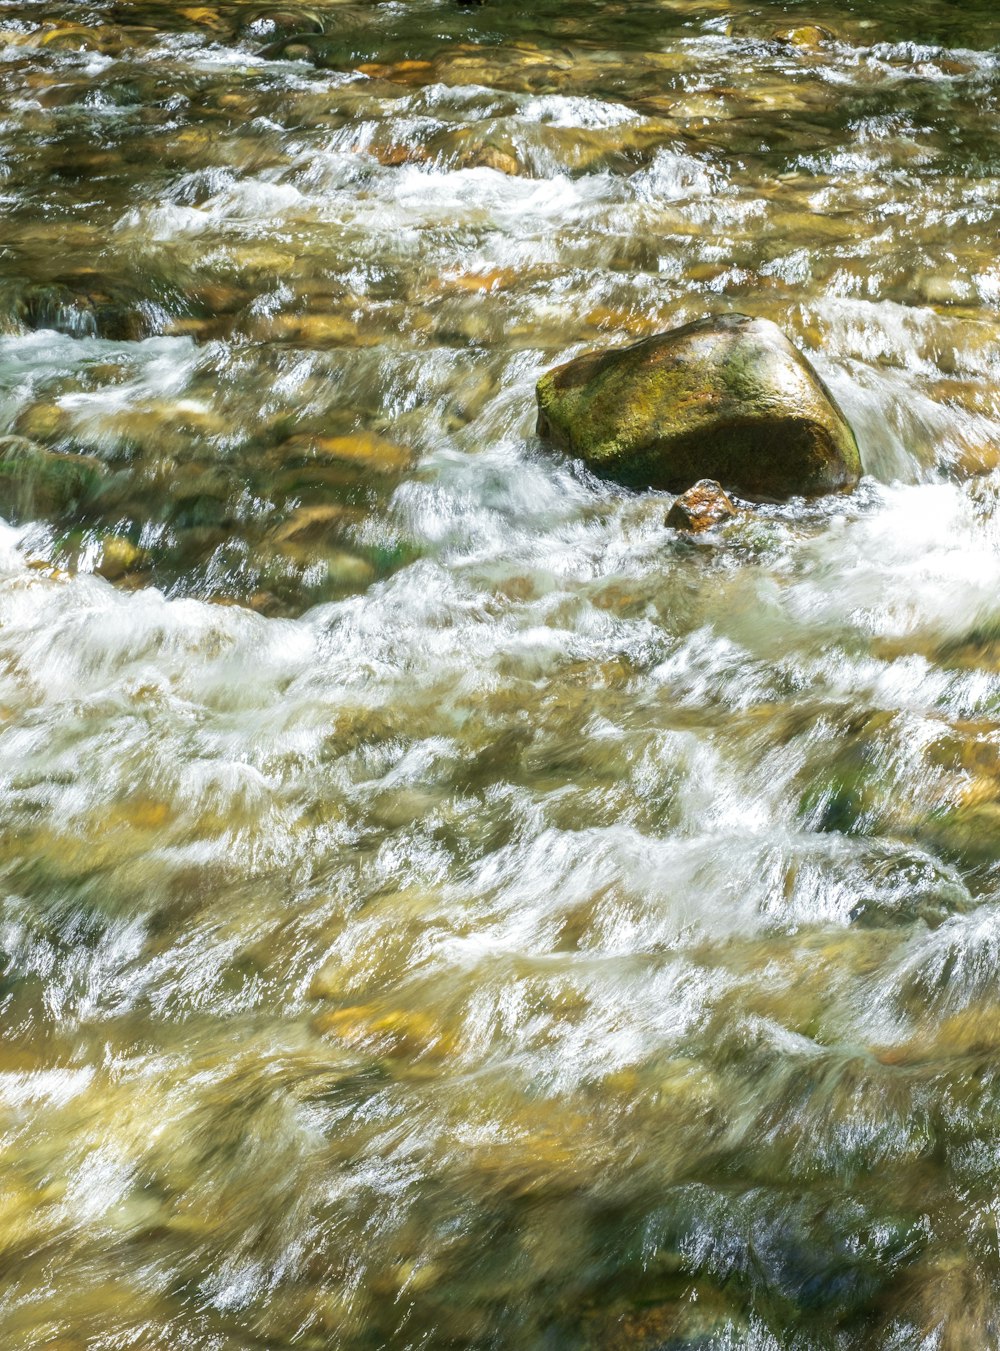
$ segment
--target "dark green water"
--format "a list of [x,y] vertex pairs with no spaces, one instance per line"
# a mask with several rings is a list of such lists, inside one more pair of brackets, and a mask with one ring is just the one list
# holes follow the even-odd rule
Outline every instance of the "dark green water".
[[[1000,24],[993,4],[492,3],[398,3],[300,6],[0,3],[0,1285],[0,1351],[627,1351],[986,1349],[1000,1343]],[[555,360],[729,309],[774,318],[813,359],[856,426],[867,476],[854,497],[762,509],[697,540],[664,528],[668,496],[630,494],[589,478],[535,440],[533,382]]]

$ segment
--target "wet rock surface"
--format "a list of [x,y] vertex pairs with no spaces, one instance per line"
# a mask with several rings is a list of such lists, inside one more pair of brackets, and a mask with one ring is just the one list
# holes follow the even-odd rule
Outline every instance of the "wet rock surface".
[[710,477],[746,497],[774,501],[800,495],[812,496],[855,487],[862,468],[854,433],[809,362],[770,321],[729,315],[702,319],[628,347],[584,355],[543,375],[537,388],[539,434],[585,462],[594,472],[631,486],[683,491],[701,477]]
[[668,527],[693,533],[700,533],[737,516],[736,509],[717,481],[704,478],[678,496],[667,513],[665,523]]
[[22,436],[0,436],[0,512],[9,520],[17,522],[45,517],[60,519],[85,510],[88,502],[96,496],[106,472],[103,464],[93,457],[47,449]]

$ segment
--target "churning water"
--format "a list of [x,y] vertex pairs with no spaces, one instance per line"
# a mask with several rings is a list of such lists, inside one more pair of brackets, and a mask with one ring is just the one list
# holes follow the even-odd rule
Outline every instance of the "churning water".
[[[993,0],[751,4],[744,0],[334,3],[314,7],[7,0],[0,5],[0,1106],[0,1347],[8,1351],[275,1351],[869,1348],[963,1351],[1000,1345],[1000,29]],[[693,540],[664,528],[668,496],[628,493],[593,479],[535,441],[533,382],[554,361],[727,309],[775,318],[811,356],[857,428],[867,475],[856,496],[758,509]]]

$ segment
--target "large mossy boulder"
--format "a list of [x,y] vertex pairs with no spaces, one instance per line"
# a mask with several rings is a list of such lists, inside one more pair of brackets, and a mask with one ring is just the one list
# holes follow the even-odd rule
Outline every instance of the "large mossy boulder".
[[585,462],[594,473],[627,485],[680,492],[708,477],[748,499],[779,501],[798,495],[812,496],[853,488],[862,473],[857,443],[848,422],[812,366],[773,323],[739,314],[704,319],[626,347],[584,355],[548,372],[538,383],[538,433]]

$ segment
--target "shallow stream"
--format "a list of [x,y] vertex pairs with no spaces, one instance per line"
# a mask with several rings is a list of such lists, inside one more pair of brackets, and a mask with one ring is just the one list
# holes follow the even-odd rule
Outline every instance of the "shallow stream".
[[[570,2],[237,4],[0,0],[0,1347],[5,1351],[738,1351],[976,1351],[1000,1344],[1000,23],[994,0]],[[558,359],[734,309],[776,320],[810,356],[855,425],[867,475],[856,495],[757,509],[694,539],[664,526],[671,497],[609,487],[535,439],[534,381]]]

